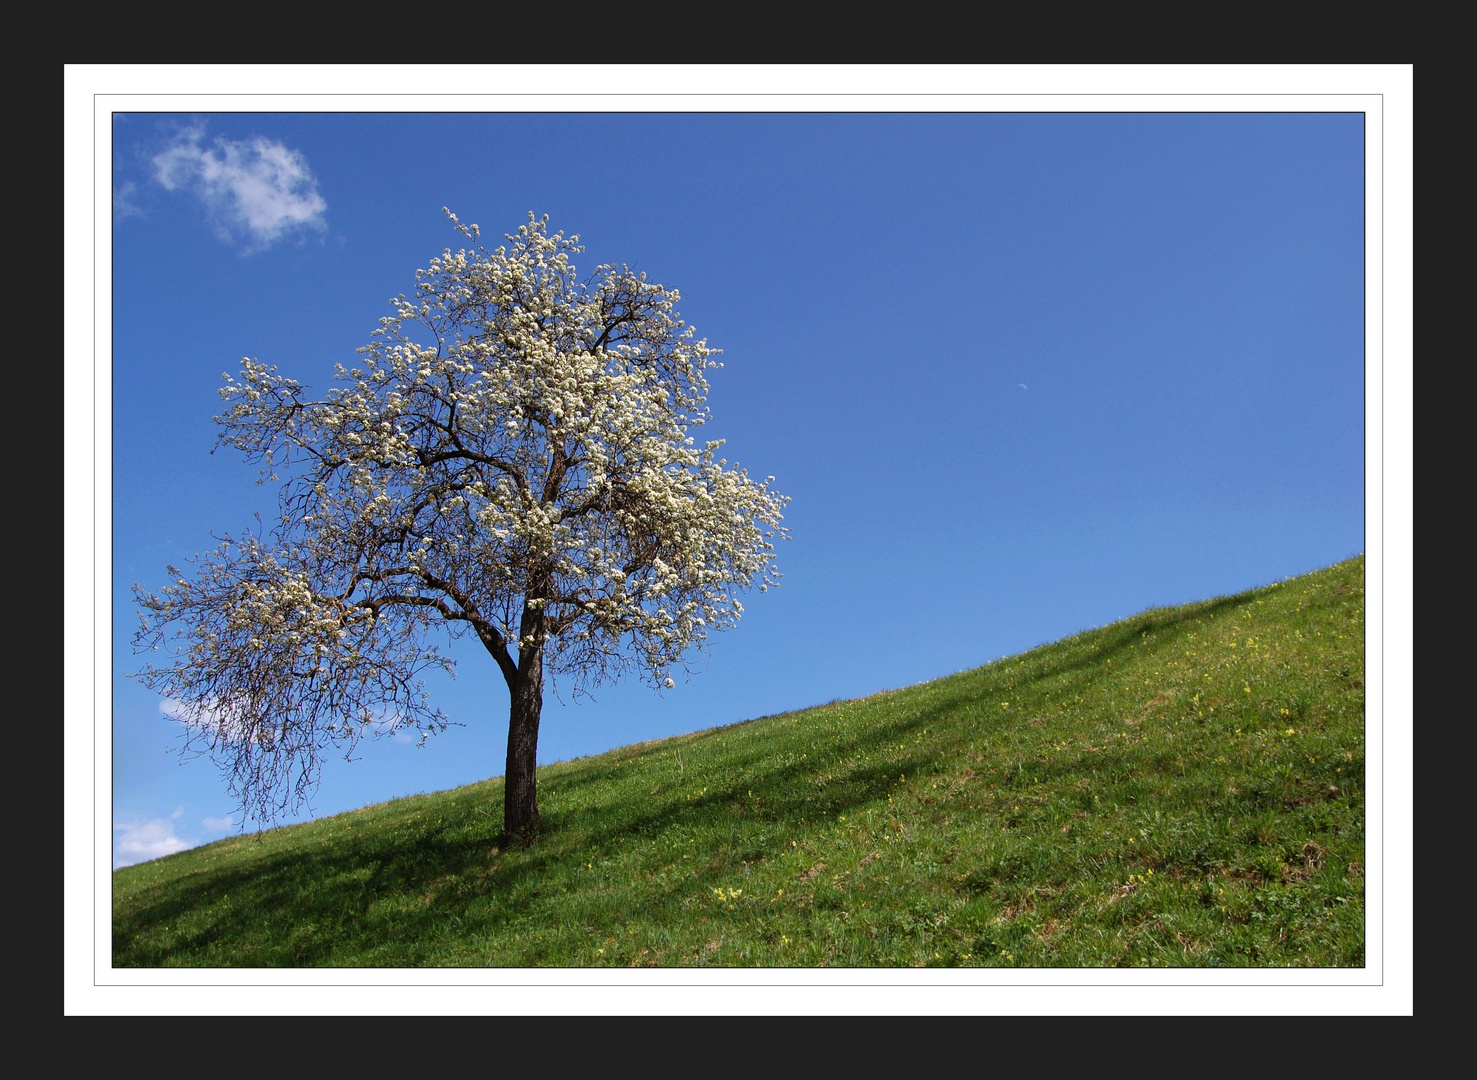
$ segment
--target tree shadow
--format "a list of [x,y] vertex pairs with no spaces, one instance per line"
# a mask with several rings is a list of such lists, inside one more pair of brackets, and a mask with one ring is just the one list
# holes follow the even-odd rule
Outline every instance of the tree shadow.
[[[388,967],[423,963],[458,926],[474,926],[477,937],[488,937],[548,907],[539,890],[555,867],[619,852],[623,841],[693,826],[724,827],[732,833],[730,861],[773,854],[775,834],[803,834],[830,818],[885,804],[904,776],[917,783],[960,762],[940,759],[917,735],[925,730],[963,721],[987,736],[1019,721],[984,708],[1009,687],[1046,680],[1068,680],[1067,690],[1090,680],[1103,664],[1137,646],[1145,634],[1173,630],[1249,603],[1260,590],[1176,608],[1151,609],[1120,623],[1031,650],[997,671],[977,670],[921,687],[888,692],[887,700],[905,707],[842,729],[825,726],[816,755],[794,760],[797,731],[869,706],[866,699],[819,706],[785,717],[792,726],[781,729],[764,717],[619,752],[620,767],[608,756],[560,765],[539,784],[552,806],[538,842],[526,850],[493,852],[502,830],[500,783],[467,796],[462,819],[442,828],[425,824],[371,825],[318,847],[260,854],[243,865],[179,880],[114,916],[114,964],[121,967],[197,962],[206,966],[333,966],[347,953],[357,967],[381,957]],[[641,883],[642,902],[661,905],[728,879],[728,869],[716,865],[667,884]],[[647,798],[594,797],[617,777],[666,786]],[[150,943],[154,929],[196,922],[200,926],[160,947]],[[685,755],[678,781],[670,779],[670,764],[678,750]],[[1338,607],[1338,597],[1314,595],[1318,607]],[[473,799],[484,819],[469,826]],[[722,780],[701,792],[704,774]],[[380,934],[384,949],[364,948]]]

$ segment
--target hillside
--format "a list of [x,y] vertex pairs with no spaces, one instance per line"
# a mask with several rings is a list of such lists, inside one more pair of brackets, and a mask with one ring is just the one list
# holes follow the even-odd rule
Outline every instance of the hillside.
[[1364,557],[1275,585],[1182,607],[1156,609],[974,670],[917,686],[636,746],[539,770],[545,834],[530,850],[497,850],[503,796],[499,779],[208,845],[114,872],[114,966],[1118,966],[1361,966],[1364,962]]

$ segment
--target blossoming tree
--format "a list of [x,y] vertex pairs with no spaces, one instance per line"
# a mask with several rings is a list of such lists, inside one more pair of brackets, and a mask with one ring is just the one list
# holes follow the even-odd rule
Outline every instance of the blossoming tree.
[[680,295],[622,266],[603,265],[582,282],[569,259],[582,248],[534,217],[493,252],[447,210],[472,250],[446,251],[418,273],[414,297],[399,297],[353,369],[338,368],[338,385],[318,399],[273,368],[247,358],[237,379],[225,375],[219,444],[238,448],[282,486],[275,525],[223,541],[155,594],[134,586],[141,613],[135,647],[168,657],[139,671],[141,681],[174,700],[190,745],[217,758],[244,810],[261,819],[301,803],[319,776],[322,751],[331,746],[349,751],[366,732],[411,728],[424,738],[448,722],[426,699],[420,677],[429,667],[449,667],[432,638],[473,633],[495,662],[511,694],[503,821],[508,838],[530,841],[539,827],[535,764],[545,674],[568,677],[577,691],[634,668],[666,688],[710,632],[732,626],[743,612],[736,593],[775,584],[773,546],[787,499],[716,456],[720,442],[697,444],[687,433],[707,420],[705,372],[717,361],[672,307]]

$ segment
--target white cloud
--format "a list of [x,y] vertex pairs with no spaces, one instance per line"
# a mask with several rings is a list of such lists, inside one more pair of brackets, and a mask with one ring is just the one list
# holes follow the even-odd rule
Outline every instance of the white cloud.
[[217,731],[229,741],[234,737],[239,738],[231,729],[231,723],[213,701],[194,705],[165,697],[160,702],[159,708],[161,715],[181,723],[193,734]]
[[175,822],[183,815],[184,809],[181,805],[169,818],[138,820],[113,826],[115,834],[113,865],[115,869],[168,855],[194,846],[193,842],[181,838],[175,834]]
[[159,709],[162,716],[182,722],[191,727],[199,727],[214,726],[217,722],[216,712],[212,705],[198,706],[193,707],[176,699],[165,698],[160,700]]
[[253,730],[253,726],[240,715],[213,699],[198,703],[189,703],[167,698],[161,700],[159,708],[162,715],[183,724],[190,735],[214,736],[227,744],[241,741]]
[[219,818],[207,818],[202,820],[202,824],[204,828],[213,833],[219,833],[228,831],[236,826],[237,822],[230,816]]
[[114,220],[121,220],[129,216],[142,215],[142,210],[132,201],[137,189],[133,182],[128,181],[112,190]]
[[[255,724],[213,698],[196,704],[166,698],[160,700],[159,711],[165,717],[183,724],[191,736],[203,736],[215,745],[229,745],[240,741],[258,728]],[[388,736],[396,743],[420,746],[431,733],[418,727],[412,719],[395,712],[388,707],[382,707],[372,712],[366,724],[356,721],[354,725],[360,735]]]
[[303,154],[262,137],[234,142],[217,136],[212,146],[203,146],[204,124],[182,130],[165,150],[153,158],[155,179],[169,191],[183,190],[195,195],[205,204],[224,239],[249,238],[249,249],[264,248],[288,233],[302,228],[325,230],[324,213],[327,207]]

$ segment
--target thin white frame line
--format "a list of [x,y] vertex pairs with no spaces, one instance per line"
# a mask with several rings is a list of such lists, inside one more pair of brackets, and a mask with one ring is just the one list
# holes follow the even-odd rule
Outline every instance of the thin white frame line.
[[[1380,347],[1380,377],[1381,391],[1380,444],[1383,452],[1385,425],[1385,333],[1384,320],[1385,296],[1385,258],[1384,247],[1386,210],[1385,181],[1386,162],[1383,115],[1384,93],[1337,92],[1327,93],[1305,92],[1282,94],[1268,92],[1251,94],[1203,92],[1181,94],[1150,92],[1125,93],[1101,92],[1078,94],[1050,92],[1007,93],[1001,92],[826,92],[764,92],[754,93],[717,91],[692,93],[662,92],[641,92],[621,93],[621,97],[905,97],[961,97],[965,98],[1022,97],[1308,97],[1367,96],[1379,99],[1381,118],[1381,147],[1380,170],[1381,190],[1380,217],[1381,255],[1380,295],[1381,324]],[[849,982],[843,985],[892,989],[1004,987],[1027,989],[1034,987],[1177,987],[1202,985],[1197,983],[1169,982],[1069,982],[1003,982],[919,982],[893,983]],[[242,94],[227,92],[188,93],[170,92],[132,94],[100,91],[93,94],[93,147],[97,145],[97,105],[100,98],[121,96],[140,97],[332,97],[380,97],[385,95],[368,92],[323,92],[311,93],[273,92]],[[1384,862],[1382,854],[1380,882],[1381,902],[1381,979],[1376,983],[1270,982],[1264,983],[1207,983],[1203,985],[1235,988],[1244,987],[1286,987],[1355,988],[1385,985],[1384,945],[1385,939],[1385,885]],[[345,984],[335,982],[323,983],[288,982],[284,983],[216,983],[194,982],[171,983],[98,981],[97,966],[93,963],[93,987],[127,986],[132,987],[217,987],[240,988],[244,986],[283,987],[339,987]],[[798,982],[719,984],[692,982],[663,983],[638,981],[584,984],[595,988],[622,987],[691,988],[697,986],[773,987],[778,988],[842,985],[825,981],[817,983]],[[1158,113],[1146,110],[1064,110],[1048,113],[1029,110],[999,110],[990,115],[1064,116],[1073,115],[1109,116],[1122,115],[1197,115],[1193,110],[1175,110]],[[1216,110],[1213,115],[1346,115],[1359,114],[1365,117],[1366,139],[1369,109],[1299,111],[1293,110]],[[539,982],[457,982],[427,984],[491,988],[508,987],[536,988],[563,984]],[[395,94],[394,97],[526,97],[531,95],[509,92],[443,93],[425,92],[418,94]],[[877,115],[958,115],[969,110],[878,110]],[[93,312],[97,309],[98,282],[97,275],[98,219],[94,214],[93,235],[94,269],[92,280]],[[1385,713],[1386,692],[1384,675],[1385,629],[1383,619],[1380,628],[1381,712],[1382,720]],[[1384,504],[1385,459],[1381,453],[1380,519],[1381,549],[1383,555],[1386,531]],[[1381,738],[1381,778],[1380,831],[1383,838],[1385,825],[1384,784],[1385,746]],[[92,795],[94,851],[96,850],[98,757],[94,755],[94,782]],[[390,968],[385,970],[410,972],[467,970],[451,966]],[[606,969],[583,967],[550,967],[537,970],[553,972],[586,972]],[[791,115],[808,116],[847,115],[869,115],[862,113],[816,111],[806,112],[796,111]],[[415,986],[419,983],[392,982],[380,983],[358,981],[353,985],[385,987]],[[97,447],[95,442],[92,458],[94,487],[94,511],[98,492]],[[593,95],[573,92],[538,93],[539,97],[589,97]],[[98,728],[97,689],[94,685],[93,734],[96,747]],[[1350,972],[1362,969],[1350,967],[1325,966],[1305,970],[1339,972]],[[404,110],[388,110],[367,114],[345,110],[342,115],[396,115]],[[475,110],[436,110],[437,115],[480,114]],[[97,336],[94,331],[92,350],[94,375],[98,367]],[[688,110],[682,110],[671,114],[640,112],[632,115],[702,115]],[[695,968],[683,970],[700,971],[730,970],[735,971],[763,970],[747,967],[716,969]],[[1175,971],[1207,971],[1212,969],[1189,966],[1160,969]],[[94,394],[92,409],[92,429],[96,432],[98,403]],[[97,866],[94,858],[92,867],[93,897],[97,897]],[[541,110],[505,110],[510,115],[538,114]],[[93,956],[97,956],[97,920],[94,916]],[[93,669],[97,669],[95,634],[91,646]],[[592,115],[617,115],[621,110],[603,111],[591,110]],[[94,583],[93,598],[93,617],[97,618],[97,591]],[[748,115],[740,110],[723,110],[722,115]],[[97,539],[96,514],[94,513],[92,532],[95,546]],[[1368,742],[1368,709],[1365,705],[1365,738]],[[337,115],[337,110],[326,110],[314,115],[327,116]],[[1098,972],[1104,968],[1055,969]],[[133,114],[151,115],[150,110],[127,110]],[[852,968],[832,968],[826,970],[843,971],[869,970]],[[109,596],[109,626],[112,618],[112,592]],[[1367,236],[1363,260],[1367,277]],[[94,168],[94,206],[96,206],[96,168]],[[326,970],[357,971],[362,969],[349,967]],[[109,703],[112,707],[114,689],[110,683]],[[230,110],[227,114],[247,113],[253,110]],[[112,337],[112,306],[110,302],[110,341]],[[782,113],[762,112],[754,115],[774,116]],[[807,967],[782,969],[797,971],[813,970]],[[904,971],[909,969],[887,967],[880,970]],[[109,116],[115,116],[122,110],[110,109]],[[1368,953],[1362,970],[1369,970]],[[1252,970],[1247,968],[1228,968],[1228,971]],[[1366,337],[1366,370],[1368,361],[1368,341]],[[111,965],[111,949],[109,949],[110,970],[119,971]],[[263,969],[216,969],[245,971]],[[112,748],[110,740],[110,772],[112,761]],[[1367,402],[1368,384],[1366,379],[1365,392]],[[1369,834],[1366,830],[1365,842],[1367,847]]]

